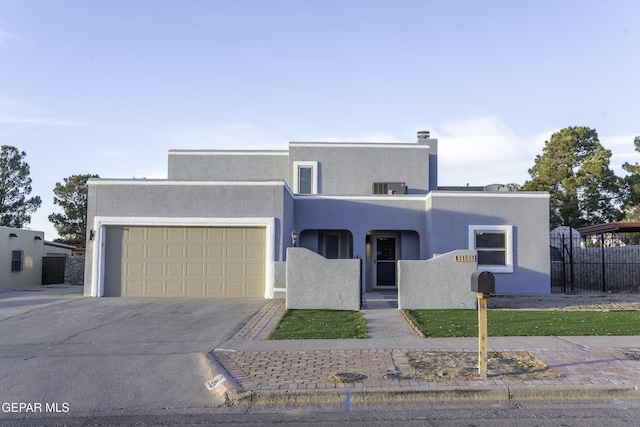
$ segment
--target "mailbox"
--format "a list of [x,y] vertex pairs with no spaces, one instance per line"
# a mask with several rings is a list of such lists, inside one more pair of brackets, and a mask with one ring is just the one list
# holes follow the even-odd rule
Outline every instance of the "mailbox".
[[490,272],[484,271],[474,271],[471,276],[471,291],[478,293],[488,294],[495,293],[495,279],[494,275]]

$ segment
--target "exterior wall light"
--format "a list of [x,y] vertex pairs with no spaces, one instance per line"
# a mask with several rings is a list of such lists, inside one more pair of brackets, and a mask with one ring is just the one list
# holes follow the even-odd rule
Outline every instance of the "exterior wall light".
[[295,247],[296,247],[296,244],[298,235],[294,228],[294,230],[291,232],[292,246]]

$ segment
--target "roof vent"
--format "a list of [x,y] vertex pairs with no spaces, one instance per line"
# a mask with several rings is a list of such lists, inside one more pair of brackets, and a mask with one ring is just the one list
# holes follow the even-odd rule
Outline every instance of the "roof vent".
[[491,184],[484,187],[484,191],[487,192],[507,192],[509,191],[508,187],[504,184]]

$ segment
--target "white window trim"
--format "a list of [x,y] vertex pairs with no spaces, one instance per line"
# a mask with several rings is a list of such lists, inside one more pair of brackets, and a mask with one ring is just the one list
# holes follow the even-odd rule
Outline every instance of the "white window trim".
[[294,161],[293,164],[293,179],[294,189],[293,187],[294,194],[299,194],[299,167],[310,167],[312,170],[312,194],[318,194],[318,161]]
[[477,231],[490,231],[488,232],[500,231],[505,233],[505,266],[487,265],[482,265],[478,264],[478,270],[483,271],[487,271],[493,273],[514,273],[513,256],[513,226],[509,225],[469,225],[469,232],[468,236],[469,242],[469,250],[477,250],[475,246],[475,235]]

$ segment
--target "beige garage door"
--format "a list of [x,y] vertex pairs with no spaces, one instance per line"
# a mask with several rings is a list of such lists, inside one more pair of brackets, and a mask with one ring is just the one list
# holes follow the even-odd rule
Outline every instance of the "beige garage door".
[[265,228],[218,227],[210,228],[186,227],[108,227],[105,242],[105,296],[193,297],[264,297],[265,279]]

